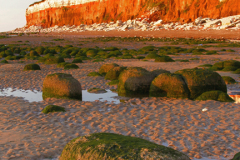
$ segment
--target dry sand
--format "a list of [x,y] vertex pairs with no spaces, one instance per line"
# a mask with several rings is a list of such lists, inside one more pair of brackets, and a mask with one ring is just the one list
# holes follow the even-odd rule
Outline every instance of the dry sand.
[[[228,159],[232,158],[234,154],[240,151],[240,139],[239,135],[240,127],[240,109],[239,104],[213,101],[196,101],[176,99],[160,98],[134,98],[130,99],[124,103],[116,104],[110,104],[98,101],[92,102],[85,102],[70,100],[65,100],[49,99],[45,101],[29,103],[21,98],[11,97],[0,97],[0,160],[38,159],[50,159],[58,157],[66,144],[73,138],[91,133],[100,132],[108,132],[139,137],[160,144],[166,145],[186,154],[192,159],[197,159],[206,157],[214,159]],[[116,86],[110,86],[106,85],[107,80],[102,77],[87,77],[88,72],[97,71],[103,63],[110,63],[114,62],[124,66],[139,66],[151,71],[155,69],[165,69],[173,72],[180,69],[197,67],[199,65],[208,63],[213,64],[218,60],[235,59],[238,52],[232,56],[231,54],[206,56],[171,56],[175,59],[187,59],[198,57],[201,59],[188,62],[179,62],[157,63],[150,60],[146,62],[135,60],[116,60],[110,59],[103,62],[94,63],[87,61],[79,65],[79,69],[66,71],[56,67],[56,65],[49,65],[39,64],[42,70],[36,71],[23,71],[24,65],[15,61],[11,61],[10,64],[0,64],[0,88],[6,88],[8,87],[41,91],[43,81],[46,75],[57,72],[70,73],[74,77],[81,82],[83,89],[88,89],[94,87],[104,88],[105,89],[116,88]],[[40,112],[45,106],[51,104],[59,105],[66,108],[67,112],[63,113],[51,113],[47,115]],[[221,75],[231,75],[235,80],[240,81],[238,75],[227,72],[220,72]],[[238,85],[231,85],[230,88],[238,88]],[[206,112],[201,111],[204,108],[208,108]],[[31,63],[35,61],[28,61],[25,63]]]

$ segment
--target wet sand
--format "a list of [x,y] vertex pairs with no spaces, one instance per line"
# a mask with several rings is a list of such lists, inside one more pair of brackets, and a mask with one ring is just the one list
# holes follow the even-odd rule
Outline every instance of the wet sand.
[[[17,160],[22,159],[44,159],[57,158],[68,141],[76,137],[91,133],[100,132],[108,132],[139,137],[153,142],[171,147],[188,155],[192,159],[197,158],[211,157],[214,159],[230,159],[234,154],[240,150],[239,134],[240,126],[240,118],[238,115],[240,111],[239,104],[213,101],[196,101],[176,99],[160,98],[133,98],[128,100],[124,103],[116,104],[108,104],[104,102],[97,101],[93,102],[85,102],[70,100],[65,100],[49,99],[45,101],[28,103],[21,98],[11,97],[0,97],[0,122],[0,155],[2,155],[2,160],[9,159]],[[110,86],[106,85],[107,80],[102,77],[87,77],[88,72],[97,71],[103,63],[115,62],[123,66],[139,66],[149,70],[160,69],[166,69],[172,72],[185,68],[192,68],[205,63],[210,62],[214,63],[215,56],[208,56],[207,60],[187,62],[156,63],[150,60],[146,62],[135,60],[107,60],[107,62],[101,62],[95,63],[86,61],[85,63],[79,64],[80,69],[66,71],[56,67],[56,65],[51,65],[39,64],[42,70],[38,71],[22,71],[25,64],[20,64],[15,61],[5,64],[0,64],[0,74],[1,88],[6,88],[8,87],[35,90],[34,89],[41,91],[44,78],[47,74],[58,72],[70,73],[74,77],[81,82],[83,89],[88,89],[93,87],[106,88],[104,89],[116,88],[116,86]],[[45,106],[51,104],[59,105],[66,108],[67,112],[63,113],[53,113],[46,115],[40,112]],[[228,55],[219,56],[222,60],[232,58]],[[232,74],[235,79],[239,81],[238,75]],[[219,74],[232,75],[228,71]],[[208,108],[206,112],[201,111],[204,108]],[[26,63],[31,63],[34,61],[29,61]]]
[[[0,160],[38,159],[57,159],[60,155],[63,148],[71,139],[84,135],[97,132],[108,132],[139,137],[150,141],[170,147],[186,154],[192,159],[228,159],[232,158],[234,154],[240,151],[240,138],[239,134],[240,128],[240,109],[239,104],[213,101],[198,101],[163,98],[132,98],[120,104],[109,103],[97,101],[93,102],[86,102],[70,100],[47,99],[45,101],[29,103],[21,98],[11,97],[0,97]],[[41,91],[44,78],[49,74],[59,72],[72,74],[81,84],[83,89],[89,89],[94,87],[106,89],[116,89],[117,86],[109,86],[105,83],[110,82],[101,77],[87,77],[88,72],[98,71],[101,65],[105,63],[116,63],[125,67],[136,66],[142,67],[150,71],[157,69],[165,69],[172,72],[186,68],[193,68],[203,64],[213,64],[219,61],[232,59],[237,60],[240,52],[240,48],[234,48],[235,53],[224,53],[220,55],[199,55],[195,56],[191,55],[170,55],[174,59],[183,59],[200,58],[197,60],[190,60],[190,62],[178,62],[158,63],[151,60],[146,61],[134,60],[122,60],[108,59],[103,62],[99,62],[83,61],[85,62],[77,65],[81,68],[74,70],[64,70],[53,65],[39,64],[42,70],[36,71],[23,71],[25,64],[36,62],[31,60],[26,60],[25,63],[17,63],[20,61],[9,61],[11,64],[0,64],[0,88],[12,88],[36,90]],[[50,104],[58,105],[66,108],[67,112],[63,113],[51,113],[46,115],[41,113],[41,109]],[[231,75],[236,81],[240,81],[239,75],[228,72],[218,72],[222,75]],[[8,41],[8,43],[22,37],[16,37],[2,40],[1,38],[0,43]],[[238,84],[233,85],[228,85],[228,89],[233,89],[240,88]],[[202,108],[209,109],[203,113]],[[108,36],[113,33],[105,32]],[[66,59],[66,61],[72,61],[72,59]],[[235,37],[231,37],[237,39],[235,31]],[[65,36],[71,36],[70,33]]]

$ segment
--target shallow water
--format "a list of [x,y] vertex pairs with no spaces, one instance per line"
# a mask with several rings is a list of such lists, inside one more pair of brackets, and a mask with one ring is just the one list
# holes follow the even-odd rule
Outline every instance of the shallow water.
[[[3,88],[5,89],[0,89],[0,96],[8,96],[19,97],[23,97],[25,101],[26,100],[30,102],[38,102],[43,100],[42,96],[42,92],[41,91],[33,90],[34,91],[29,90],[17,89],[7,88]],[[94,100],[105,101],[110,103],[112,102],[116,104],[121,102],[120,101],[120,100],[115,97],[118,96],[118,94],[113,92],[110,90],[105,90],[108,92],[104,93],[90,93],[86,91],[88,90],[82,90],[82,101],[96,101]]]

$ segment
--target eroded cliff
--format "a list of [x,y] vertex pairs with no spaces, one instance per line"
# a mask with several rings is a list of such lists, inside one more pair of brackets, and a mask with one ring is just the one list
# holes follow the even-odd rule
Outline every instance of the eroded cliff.
[[168,0],[42,0],[41,2],[31,5],[26,11],[26,18],[28,26],[35,25],[41,25],[44,27],[49,27],[57,25],[59,26],[68,25],[75,25],[86,24],[99,23],[120,20],[127,21],[125,20],[134,19],[143,16],[150,18],[150,20],[157,20],[161,19],[165,22],[174,22],[178,21],[183,22],[187,22],[194,21],[198,17],[203,16],[201,17],[217,18],[240,14],[240,1],[238,0]]

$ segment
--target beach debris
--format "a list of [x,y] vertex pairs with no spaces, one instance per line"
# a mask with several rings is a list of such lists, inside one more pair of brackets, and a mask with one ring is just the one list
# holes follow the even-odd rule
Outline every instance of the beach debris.
[[202,111],[204,112],[209,110],[207,108],[203,108]]

